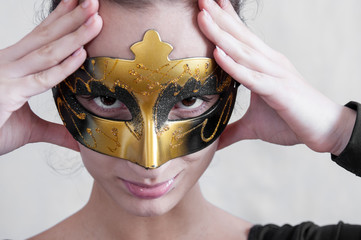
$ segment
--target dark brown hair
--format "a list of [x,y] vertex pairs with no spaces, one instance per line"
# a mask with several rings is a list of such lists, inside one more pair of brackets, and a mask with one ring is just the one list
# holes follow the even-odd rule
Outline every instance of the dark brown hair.
[[[111,0],[109,1],[113,1],[121,5],[132,8],[140,8],[144,7],[149,6],[152,4],[152,0]],[[246,0],[230,0],[231,3],[234,8],[239,15],[240,13]],[[50,12],[54,10],[61,1],[62,0],[51,0],[50,3]],[[185,1],[189,1],[189,3],[193,3],[198,1],[195,0],[182,0]]]

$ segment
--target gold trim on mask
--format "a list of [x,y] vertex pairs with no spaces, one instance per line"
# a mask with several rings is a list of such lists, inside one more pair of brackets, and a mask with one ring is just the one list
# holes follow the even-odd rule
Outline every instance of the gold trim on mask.
[[[143,41],[134,44],[131,49],[135,55],[135,60],[128,60],[104,57],[88,58],[83,66],[54,89],[54,95],[61,118],[68,129],[77,140],[88,148],[104,154],[128,160],[147,168],[157,168],[171,159],[189,154],[204,148],[210,144],[218,137],[225,127],[232,111],[237,87],[233,79],[222,71],[211,58],[191,58],[171,60],[168,57],[173,48],[170,44],[161,41],[158,33],[152,29],[145,33]],[[95,94],[110,95],[122,101],[131,111],[132,119],[127,121],[121,120],[105,119],[87,111],[75,100],[75,95],[93,95]],[[170,110],[176,102],[189,97],[198,95],[220,95],[218,102],[206,112],[194,118],[171,121],[167,119]]]

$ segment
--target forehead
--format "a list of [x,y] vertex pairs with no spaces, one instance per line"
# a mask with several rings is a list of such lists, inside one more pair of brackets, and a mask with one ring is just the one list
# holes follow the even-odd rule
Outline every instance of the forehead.
[[153,29],[158,31],[163,41],[170,43],[174,48],[169,57],[173,59],[192,57],[212,57],[213,46],[203,35],[199,30],[196,19],[199,10],[196,5],[193,8],[180,2],[175,4],[160,1],[151,6],[144,8],[131,9],[120,5],[111,1],[100,1],[100,6],[99,13],[103,20],[104,24],[101,32],[87,47],[89,57],[105,56],[129,59],[135,58],[129,48],[135,43],[140,41],[147,30]]

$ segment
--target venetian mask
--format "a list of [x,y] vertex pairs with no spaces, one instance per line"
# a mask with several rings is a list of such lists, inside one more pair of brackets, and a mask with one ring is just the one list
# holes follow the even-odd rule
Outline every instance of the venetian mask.
[[[150,30],[145,33],[143,41],[134,44],[131,48],[135,56],[135,60],[129,60],[106,57],[100,57],[88,58],[79,69],[53,89],[54,98],[62,120],[67,128],[76,140],[88,148],[101,153],[133,162],[145,168],[157,168],[169,160],[198,151],[206,147],[216,140],[227,125],[234,105],[238,84],[217,65],[213,59],[207,58],[190,58],[171,60],[168,57],[173,48],[170,44],[161,41],[159,34],[155,30]],[[217,96],[215,103],[199,115],[173,119],[169,117],[172,110],[176,104],[188,99],[201,99],[205,96]],[[115,117],[105,116],[96,111],[92,111],[79,101],[79,96],[85,98],[110,100],[110,104],[117,102],[122,104],[128,113]]]

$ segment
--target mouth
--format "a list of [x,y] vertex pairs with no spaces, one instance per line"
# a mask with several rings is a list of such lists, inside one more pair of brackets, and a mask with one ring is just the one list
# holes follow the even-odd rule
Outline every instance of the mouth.
[[159,198],[165,195],[173,188],[173,184],[176,177],[172,178],[167,181],[157,184],[153,185],[149,185],[133,182],[128,181],[123,179],[121,179],[127,188],[130,193],[134,196],[141,199],[154,199]]

